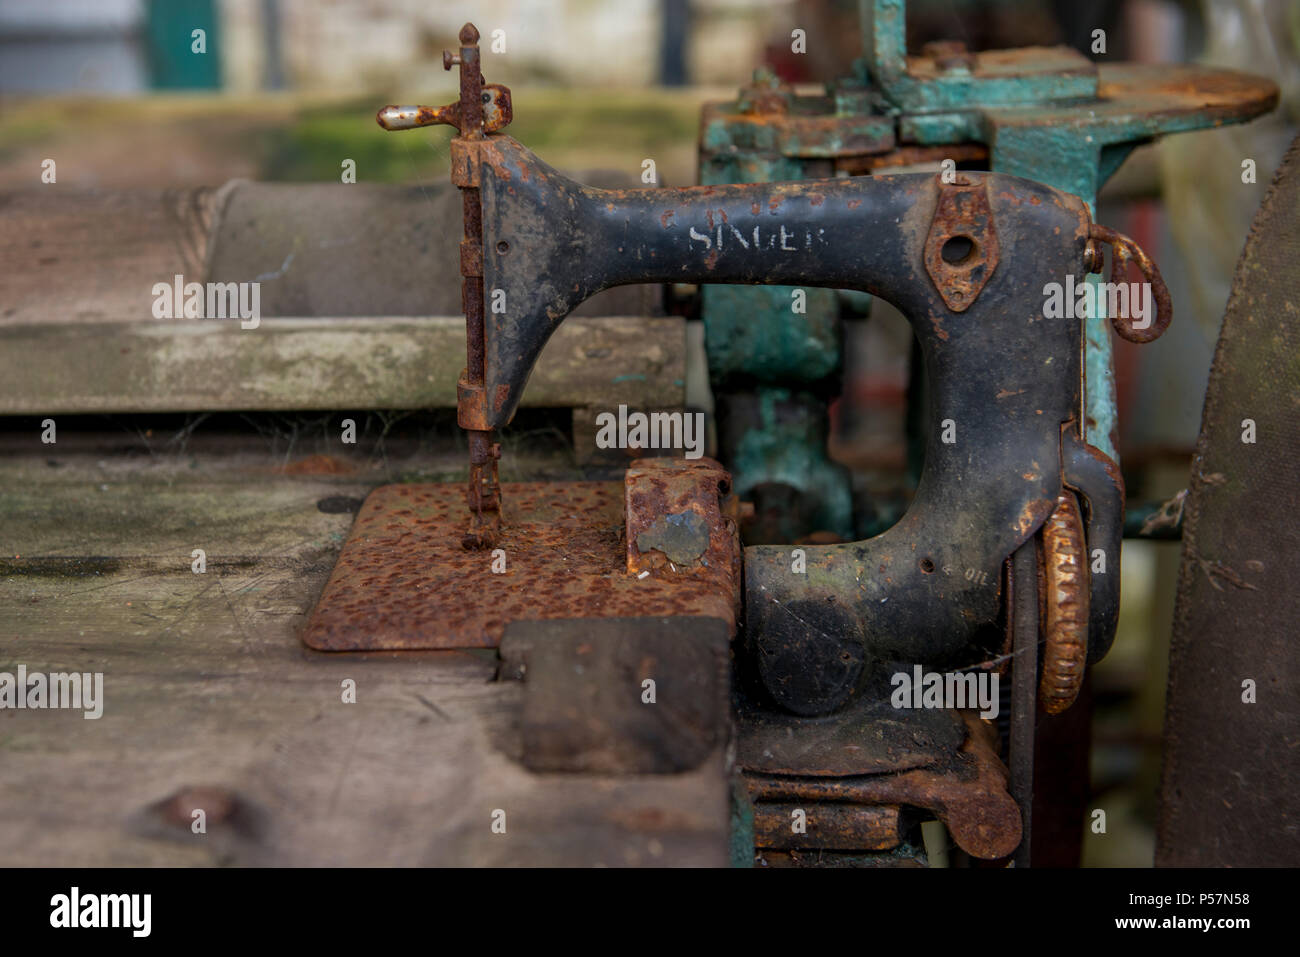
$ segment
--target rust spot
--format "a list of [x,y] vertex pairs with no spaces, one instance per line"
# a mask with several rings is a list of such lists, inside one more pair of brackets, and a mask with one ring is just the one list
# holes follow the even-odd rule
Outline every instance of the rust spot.
[[853,210],[858,209],[861,205],[862,201],[858,199],[852,199],[847,202],[847,208]]
[[1021,536],[1028,537],[1039,525],[1043,517],[1039,502],[1029,502],[1023,508],[1017,519],[1016,527]]
[[669,228],[673,219],[675,216],[675,211],[670,209],[664,212],[661,217],[661,224],[663,228]]
[[502,408],[509,397],[511,387],[507,384],[499,384],[496,388],[494,398],[494,410],[498,411]]
[[811,193],[809,196],[811,206],[816,207],[823,205],[825,198],[823,194],[817,193]]

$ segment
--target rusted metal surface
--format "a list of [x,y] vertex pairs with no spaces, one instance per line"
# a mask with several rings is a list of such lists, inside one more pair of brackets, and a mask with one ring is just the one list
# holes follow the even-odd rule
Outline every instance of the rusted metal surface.
[[1137,265],[1145,280],[1151,285],[1155,311],[1147,328],[1137,328],[1129,320],[1133,317],[1116,315],[1109,317],[1116,333],[1126,340],[1140,344],[1150,342],[1160,337],[1168,327],[1173,318],[1172,303],[1169,291],[1154,261],[1131,239],[1110,228],[1095,223],[1090,226],[1088,247],[1085,251],[1085,266],[1091,272],[1101,272],[1102,260],[1098,244],[1103,242],[1112,248],[1112,266],[1110,280],[1112,284],[1127,283],[1127,265],[1131,261]]
[[963,175],[957,175],[954,183],[945,184],[941,175],[939,197],[924,248],[925,269],[949,310],[955,313],[965,312],[975,301],[996,270],[1000,256],[997,232],[990,209],[984,181],[975,182]]
[[884,851],[898,847],[904,841],[903,811],[898,806],[879,805],[875,806],[816,802],[804,806],[787,802],[759,802],[755,807],[755,848],[781,850],[804,849],[859,851]]
[[517,759],[534,772],[600,774],[670,774],[692,770],[724,747],[728,739],[730,695],[729,628],[718,618],[613,617],[538,621],[514,621],[507,626],[501,645],[501,679],[523,681],[524,693],[518,724]]
[[489,430],[468,430],[470,475],[466,499],[471,516],[470,525],[462,539],[462,546],[469,550],[480,550],[496,546],[499,537],[501,520],[501,489],[498,478],[499,444],[493,441],[493,432]]
[[470,524],[461,542],[466,549],[486,549],[496,544],[500,528],[501,493],[498,475],[499,445],[495,444],[492,428],[485,423],[485,400],[484,299],[481,196],[476,177],[477,167],[467,170],[461,165],[472,157],[471,147],[480,143],[486,134],[505,127],[513,117],[509,90],[499,84],[484,88],[480,68],[479,33],[472,23],[466,23],[460,32],[460,54],[443,53],[444,69],[459,65],[459,102],[437,109],[425,107],[384,107],[377,115],[377,123],[386,130],[401,130],[439,124],[453,125],[459,132],[454,144],[453,181],[462,191],[464,238],[460,245],[460,272],[462,276],[462,306],[466,319],[467,367],[458,384],[458,422],[468,433],[470,472],[466,502],[470,512]]
[[[839,109],[835,96],[797,93],[766,67],[755,70],[753,83],[743,88],[735,102],[705,105],[703,112],[700,138],[702,150],[708,153],[736,153],[739,145],[746,152],[765,153],[782,161],[815,161],[836,156],[862,156],[882,153],[893,149],[896,142],[894,125],[889,117],[872,113],[865,109]],[[766,176],[750,177],[740,175],[729,177],[730,181],[745,182],[771,178]]]
[[872,694],[862,694],[837,714],[810,720],[767,708],[743,695],[737,706],[737,764],[748,772],[811,778],[832,778],[853,775],[882,774],[942,765],[962,747],[967,728],[956,712],[942,709],[896,709],[890,704],[888,686],[883,685]]
[[[483,248],[481,196],[478,188],[462,187],[464,237],[461,247],[462,299],[466,319],[467,349],[466,386],[481,399],[485,381]],[[494,442],[492,430],[476,423],[471,426],[461,422],[468,435],[470,469],[467,502],[471,516],[469,527],[461,543],[466,549],[487,548],[496,544],[500,530],[501,496],[498,474],[499,446]],[[460,73],[459,120],[461,141],[475,142],[483,138],[482,81],[476,28],[468,23],[461,29]],[[444,58],[444,67],[449,70],[453,64],[452,58]],[[464,394],[458,388],[458,401]]]
[[626,569],[631,576],[657,576],[670,579],[692,578],[712,585],[719,594],[735,596],[739,613],[741,571],[741,548],[736,521],[726,513],[730,505],[730,475],[715,460],[704,458],[693,460],[663,458],[635,460],[625,473]]
[[862,175],[878,170],[887,171],[891,168],[940,163],[944,160],[951,160],[955,163],[975,163],[988,164],[989,148],[981,143],[959,143],[940,146],[899,146],[885,153],[856,156],[835,157],[834,166],[835,172],[850,175]]
[[860,805],[913,807],[930,811],[946,825],[955,842],[971,856],[983,859],[1000,859],[1012,854],[1021,839],[1020,811],[1007,791],[1007,772],[996,754],[994,729],[973,714],[962,713],[968,733],[962,748],[943,765],[902,771],[897,773],[823,778],[792,777],[746,772],[746,781],[756,806],[764,802],[800,803],[820,801]]
[[1089,590],[1086,546],[1082,521],[1077,500],[1072,492],[1063,491],[1058,499],[1057,506],[1043,526],[1042,535],[1040,599],[1042,603],[1042,664],[1039,688],[1039,702],[1048,714],[1058,714],[1070,707],[1079,693],[1087,661],[1089,618]]
[[[462,126],[461,117],[461,105],[458,101],[441,107],[389,105],[381,109],[376,118],[379,125],[387,131],[400,131],[438,125],[448,125],[460,130]],[[509,125],[513,118],[511,95],[508,88],[499,84],[485,84],[482,88],[482,127],[485,133],[497,132]]]
[[304,642],[319,650],[425,649],[496,647],[508,622],[571,618],[632,617],[645,615],[716,617],[734,631],[739,599],[734,556],[709,570],[674,572],[670,567],[655,565],[635,575],[628,574],[624,511],[625,491],[622,483],[509,483],[503,488],[508,507],[493,551],[467,550],[462,546],[465,488],[448,484],[383,485],[367,498],[304,633]]
[[886,82],[885,96],[902,111],[926,113],[966,110],[979,105],[999,106],[1038,105],[1046,101],[1083,100],[1095,95],[1097,87],[1097,65],[1075,50],[1065,46],[1030,46],[1013,49],[969,52],[961,42],[940,41],[927,44],[920,57],[906,57],[905,73]]

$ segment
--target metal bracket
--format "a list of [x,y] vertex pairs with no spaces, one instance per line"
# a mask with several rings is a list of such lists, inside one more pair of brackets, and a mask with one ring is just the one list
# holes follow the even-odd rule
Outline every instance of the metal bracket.
[[925,269],[950,311],[960,313],[969,309],[997,269],[1000,253],[997,235],[984,181],[974,182],[962,174],[952,183],[945,183],[941,174],[939,195],[924,252]]

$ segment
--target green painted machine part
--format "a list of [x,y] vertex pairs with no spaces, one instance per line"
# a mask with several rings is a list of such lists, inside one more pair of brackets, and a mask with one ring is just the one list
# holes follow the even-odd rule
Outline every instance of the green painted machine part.
[[[1266,78],[1198,66],[1095,63],[1066,46],[970,53],[959,43],[928,43],[919,57],[906,55],[905,0],[860,0],[863,52],[852,76],[829,84],[823,95],[798,95],[763,68],[734,101],[705,106],[700,135],[700,182],[709,185],[859,175],[893,167],[952,160],[955,167],[1012,173],[1079,196],[1095,215],[1096,193],[1135,147],[1158,136],[1244,122],[1276,106],[1278,88]],[[855,538],[848,472],[828,458],[824,427],[799,434],[792,422],[825,418],[829,402],[838,394],[842,359],[841,311],[853,300],[828,290],[710,285],[703,288],[702,308],[711,383],[718,394],[720,451],[741,496],[754,499],[758,516],[799,498],[784,524],[759,531],[763,540],[790,541],[817,530]],[[1116,460],[1116,411],[1111,343],[1106,318],[1089,316],[1086,340],[1086,438]]]

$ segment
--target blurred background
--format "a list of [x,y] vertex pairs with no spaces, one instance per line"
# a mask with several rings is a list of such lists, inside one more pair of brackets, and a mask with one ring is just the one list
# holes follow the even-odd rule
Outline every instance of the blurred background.
[[[486,78],[512,86],[516,119],[509,132],[554,166],[581,177],[604,169],[631,179],[654,157],[662,184],[697,182],[696,140],[703,103],[731,98],[761,65],[793,84],[815,84],[848,74],[860,53],[857,4],[851,0],[21,0],[0,0],[0,191],[39,188],[42,158],[57,154],[59,183],[103,189],[216,186],[234,178],[292,182],[338,181],[341,157],[355,159],[358,182],[432,182],[446,179],[448,129],[387,136],[373,123],[375,108],[390,102],[440,104],[455,99],[455,75],[443,72],[440,55],[468,19],[481,29]],[[1275,0],[913,0],[907,4],[909,48],[940,39],[964,40],[971,50],[1065,43],[1097,61],[1200,62],[1269,76],[1283,91],[1277,112],[1247,125],[1179,136],[1137,150],[1101,192],[1097,219],[1134,237],[1159,262],[1173,294],[1177,319],[1159,345],[1141,350],[1116,341],[1122,453],[1134,523],[1185,487],[1210,364],[1234,266],[1259,199],[1295,130],[1300,92],[1300,3]],[[1093,806],[1107,808],[1108,833],[1084,837],[1085,864],[1148,866],[1151,862],[1167,650],[1179,549],[1177,539],[1132,538],[1125,542],[1122,618],[1114,650],[1094,674]],[[877,497],[906,497],[904,419],[910,333],[900,318],[883,312],[850,325],[844,398],[835,406],[832,450]],[[1222,185],[1236,181],[1243,156],[1256,160],[1259,189],[1246,194]],[[790,52],[794,29],[806,31],[807,55]],[[1106,54],[1089,51],[1095,29],[1107,31]]]

